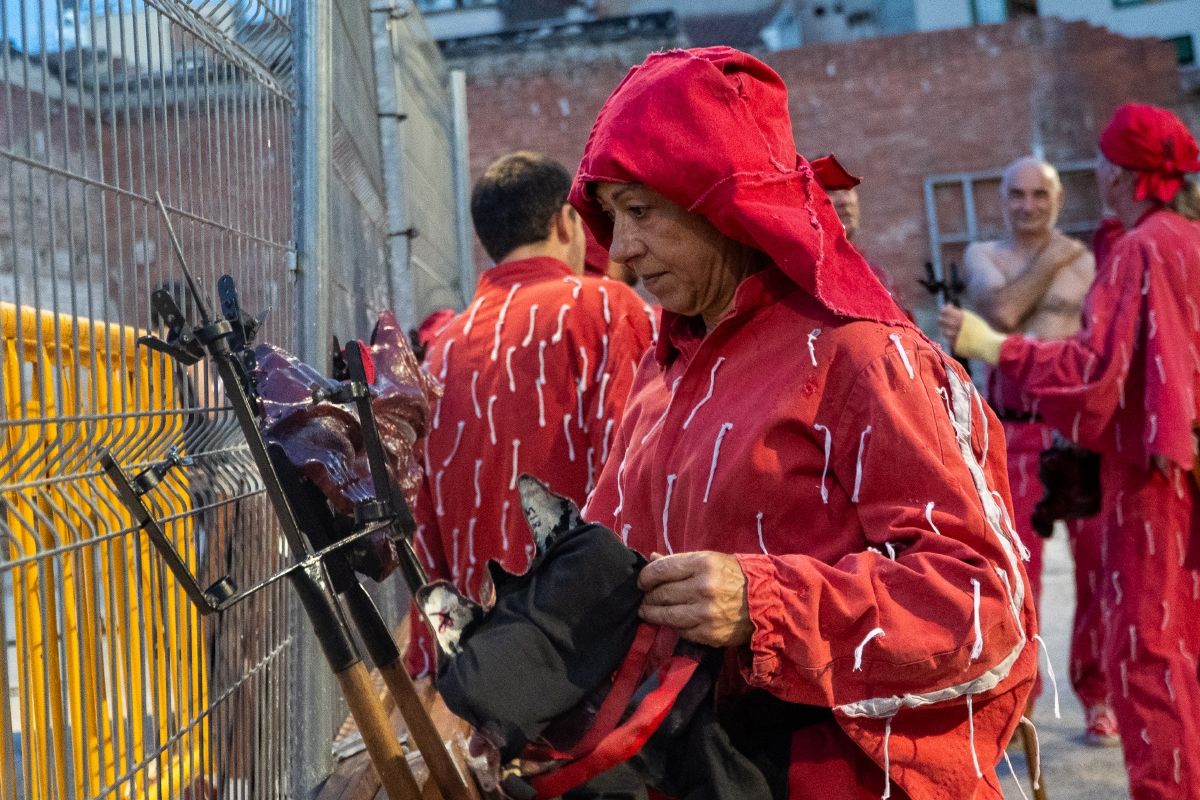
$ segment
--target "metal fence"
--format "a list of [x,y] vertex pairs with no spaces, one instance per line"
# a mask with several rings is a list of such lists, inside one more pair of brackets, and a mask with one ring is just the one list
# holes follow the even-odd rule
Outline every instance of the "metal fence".
[[[97,466],[95,449],[103,445],[132,470],[177,447],[192,460],[147,496],[202,586],[227,573],[245,587],[286,564],[287,557],[250,458],[213,376],[200,365],[186,369],[134,345],[137,336],[162,324],[150,312],[149,293],[165,286],[188,308],[154,195],[160,192],[193,270],[210,292],[221,274],[233,275],[245,307],[271,310],[260,337],[314,358],[324,347],[312,331],[364,336],[373,313],[404,297],[403,318],[411,322],[427,294],[413,278],[415,256],[396,259],[390,247],[403,186],[389,195],[385,183],[391,157],[382,145],[372,48],[373,16],[366,1],[214,0],[2,0],[0,28],[0,551],[0,800],[88,798],[267,798],[304,796],[330,763],[329,739],[339,716],[325,668],[286,587],[279,583],[219,616],[198,617],[112,493]],[[433,253],[423,265],[428,281],[454,285],[458,272],[455,230],[460,212],[448,171],[433,179],[432,200],[449,218],[421,232]],[[442,101],[441,131],[451,128],[444,68],[426,49],[423,90]],[[442,133],[426,144],[426,153],[451,153],[453,141]],[[323,78],[329,92],[312,94]]]

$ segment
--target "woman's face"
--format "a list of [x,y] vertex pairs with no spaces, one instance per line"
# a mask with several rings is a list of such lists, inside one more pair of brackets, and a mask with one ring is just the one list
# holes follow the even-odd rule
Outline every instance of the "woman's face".
[[613,236],[609,254],[611,259],[633,271],[666,310],[686,316],[701,316],[711,329],[730,307],[737,284],[754,269],[756,252],[722,235],[702,216],[687,211],[656,192],[640,184],[599,183],[596,187],[597,200],[613,222]]

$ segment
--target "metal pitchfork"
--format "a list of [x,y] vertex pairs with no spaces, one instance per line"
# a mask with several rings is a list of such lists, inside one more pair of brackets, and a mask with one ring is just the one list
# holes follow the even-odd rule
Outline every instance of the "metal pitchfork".
[[154,293],[153,302],[171,332],[167,342],[147,335],[138,342],[169,355],[187,366],[207,356],[215,365],[290,550],[300,561],[247,591],[238,593],[231,579],[223,578],[202,591],[141,498],[173,467],[183,462],[176,453],[129,480],[107,450],[97,453],[106,473],[191,599],[204,614],[220,611],[285,576],[291,581],[354,718],[372,763],[390,800],[420,800],[422,795],[339,609],[330,594],[330,581],[323,559],[334,551],[387,526],[387,521],[363,529],[330,547],[314,551],[303,533],[257,423],[250,370],[255,356],[246,348],[259,322],[241,312],[232,279],[225,275],[218,284],[224,315],[219,319],[212,319],[187,264],[161,197],[155,196],[187,285],[202,321],[191,329],[171,295],[162,289]]

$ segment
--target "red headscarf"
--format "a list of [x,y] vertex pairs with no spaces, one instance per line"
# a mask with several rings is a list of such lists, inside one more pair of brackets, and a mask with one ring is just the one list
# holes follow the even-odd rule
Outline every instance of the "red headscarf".
[[[758,59],[726,46],[651,54],[642,65],[633,68],[602,107],[591,133],[569,199],[604,246],[611,243],[612,225],[594,197],[594,182],[642,183],[678,205],[703,216],[724,235],[766,253],[785,274],[831,310],[845,316],[900,323],[907,320],[873,274],[864,258],[845,240],[843,228],[811,164],[797,153],[787,107],[786,87],[778,74]],[[855,180],[835,162],[820,162],[832,184]]]
[[1118,108],[1100,137],[1099,147],[1104,156],[1114,164],[1138,172],[1135,199],[1141,200],[1152,197],[1166,204],[1173,199],[1183,184],[1185,173],[1200,171],[1200,150],[1194,137],[1178,117],[1168,110],[1159,107],[1130,103]]

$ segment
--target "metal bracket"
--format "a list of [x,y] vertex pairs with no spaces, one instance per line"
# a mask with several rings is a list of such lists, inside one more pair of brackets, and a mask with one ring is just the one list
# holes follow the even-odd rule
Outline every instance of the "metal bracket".
[[183,588],[190,601],[204,614],[222,611],[238,599],[235,582],[229,577],[224,575],[206,589],[202,589],[157,520],[153,516],[142,499],[143,495],[155,487],[173,467],[190,463],[190,459],[180,458],[176,449],[172,448],[165,460],[152,465],[140,473],[131,481],[117,463],[108,449],[101,446],[96,452],[102,468],[117,491],[119,498],[133,516],[141,529],[145,531],[172,573]]

